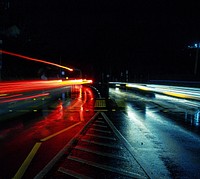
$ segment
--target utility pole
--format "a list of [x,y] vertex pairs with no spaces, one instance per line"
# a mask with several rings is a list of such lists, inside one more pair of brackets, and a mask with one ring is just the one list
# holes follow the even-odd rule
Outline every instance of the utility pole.
[[194,75],[197,75],[198,59],[199,53],[200,43],[196,43],[198,44],[195,44],[196,51],[195,64],[194,71]]
[[128,77],[129,79],[128,75],[129,77],[128,70],[126,70],[126,82],[128,82]]
[[194,74],[196,77],[197,73],[198,63],[199,53],[200,43],[198,43],[200,42],[196,43],[193,45],[189,45],[188,48],[192,49],[196,49],[195,63],[194,68]]

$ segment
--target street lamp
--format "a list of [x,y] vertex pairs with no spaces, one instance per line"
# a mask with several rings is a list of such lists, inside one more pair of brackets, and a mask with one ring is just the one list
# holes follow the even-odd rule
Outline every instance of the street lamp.
[[188,46],[188,48],[195,48],[196,50],[195,64],[194,69],[194,75],[198,74],[197,73],[198,62],[198,58],[199,54],[200,43],[196,43],[192,46]]
[[198,61],[198,57],[199,53],[200,43],[196,43],[195,45],[196,51],[195,65],[194,72],[195,76],[197,73],[197,69]]
[[80,74],[79,75],[80,78],[82,78],[82,71],[80,69],[76,68],[72,70],[77,71],[79,71]]

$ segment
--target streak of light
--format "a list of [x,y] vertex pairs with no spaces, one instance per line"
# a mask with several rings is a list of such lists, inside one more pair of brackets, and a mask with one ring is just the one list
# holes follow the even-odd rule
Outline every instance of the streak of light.
[[[83,107],[84,105],[87,101],[87,99],[89,95],[87,95],[88,93],[87,94],[88,89],[87,87],[84,91],[84,99],[80,107],[80,112],[79,110],[80,116],[80,121],[84,121],[83,109],[85,109]],[[81,98],[82,96],[82,88],[80,88]]]
[[162,95],[160,94],[156,94],[155,97],[156,99],[161,100],[167,101],[175,103],[179,103],[183,105],[183,104],[187,106],[187,105],[189,106],[198,107],[196,108],[200,107],[200,103],[197,101],[191,101],[186,99],[180,98],[176,98],[169,96]]
[[28,60],[42,63],[51,65],[61,68],[66,69],[70,71],[73,71],[73,69],[68,67],[64,66],[54,63],[43,60],[38,59],[22,55],[16,53],[10,52],[4,50],[0,50],[0,53],[3,53],[4,54],[13,56],[25,59],[26,60]]
[[[170,96],[175,97],[181,98],[188,99],[200,100],[200,89],[198,88],[185,87],[173,86],[164,85],[142,84],[132,83],[128,83],[127,82],[126,87],[131,88],[135,88],[146,91],[162,94]],[[119,84],[122,82],[110,82],[110,84]]]
[[0,100],[5,99],[16,97],[22,96],[24,94],[18,94],[10,95],[6,94],[2,97],[0,94]]
[[0,96],[1,98],[5,96],[7,96],[7,94],[0,94]]
[[81,86],[79,93],[78,99],[82,99],[82,88]]
[[3,103],[11,102],[24,100],[36,98],[41,97],[47,96],[50,94],[48,93],[43,93],[45,94],[40,94],[34,95],[23,97],[18,98],[10,99],[1,100],[0,103],[0,104]]
[[92,80],[88,80],[79,79],[75,80],[63,80],[65,81],[59,80],[46,80],[48,81],[40,80],[21,81],[7,82],[0,82],[0,95],[3,94],[13,93],[24,92],[33,91],[50,89],[63,87],[71,85],[78,85],[92,83]]
[[143,117],[141,117],[141,114],[135,110],[130,106],[127,106],[127,110],[126,111],[129,118],[129,120],[133,121],[136,125],[140,127],[141,129],[149,131],[145,125],[144,125],[143,121]]
[[141,90],[150,91],[152,89],[145,86],[136,84],[126,84],[126,87],[132,87],[137,88]]
[[148,119],[156,121],[162,124],[166,124],[166,121],[162,119],[164,118],[164,117],[157,113],[152,111],[153,110],[151,110],[147,108],[146,107],[146,111],[145,115],[146,113],[146,118],[148,118]]
[[90,98],[88,99],[93,100],[94,98],[91,88],[90,90],[90,88],[86,88],[86,92],[89,94]]
[[147,85],[151,90],[152,92],[152,90],[156,92],[161,92],[161,93],[176,97],[182,98],[193,99],[198,99],[196,100],[200,99],[200,94],[199,96],[200,90],[199,88],[183,87],[174,86],[160,85]]

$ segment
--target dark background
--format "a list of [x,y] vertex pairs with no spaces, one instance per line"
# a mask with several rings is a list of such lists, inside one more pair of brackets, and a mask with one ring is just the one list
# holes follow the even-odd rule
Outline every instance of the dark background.
[[[124,80],[128,69],[129,81],[146,81],[155,79],[164,80],[199,80],[200,67],[195,76],[194,73],[194,66],[196,55],[196,49],[190,49],[188,46],[200,41],[200,15],[199,11],[200,7],[198,1],[146,0],[126,0],[120,1],[106,0],[65,0],[51,1],[43,0],[39,1],[27,0],[15,0],[11,1],[1,0],[2,4],[1,19],[1,33],[3,41],[2,48],[6,50],[37,58],[42,59],[75,68],[81,69],[84,77],[91,77],[100,80],[108,77],[111,81]],[[10,65],[16,63],[9,57],[3,57],[4,70],[9,71],[6,68],[6,63]],[[24,70],[23,65],[16,64],[14,69]],[[9,1],[9,7],[5,8],[5,6]],[[32,69],[31,74],[37,72]]]

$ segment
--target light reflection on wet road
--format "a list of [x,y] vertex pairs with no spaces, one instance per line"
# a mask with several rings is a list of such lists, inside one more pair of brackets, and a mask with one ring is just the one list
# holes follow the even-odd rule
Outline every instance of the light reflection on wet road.
[[125,106],[125,110],[120,114],[111,115],[114,123],[118,127],[120,131],[132,145],[137,152],[138,155],[151,167],[153,172],[160,172],[161,176],[167,175],[169,171],[171,178],[196,178],[200,177],[200,158],[198,154],[200,150],[200,131],[198,110],[200,103],[191,101],[158,95],[153,98],[148,98],[136,95],[127,91],[122,91],[119,89],[110,89],[110,95],[116,102],[124,99]]
[[[200,135],[199,112],[200,103],[198,102],[164,96],[156,94],[155,97],[147,97],[128,91],[118,89],[118,90],[111,88],[109,92],[110,99],[106,99],[106,103],[100,103],[103,100],[99,100],[99,111],[104,111],[119,131],[131,145],[136,156],[145,168],[159,178],[196,178],[200,177],[200,158],[199,154],[200,148]],[[17,118],[18,120],[12,121],[1,128],[0,133],[0,169],[1,177],[6,178],[10,178],[14,176],[25,159],[35,144],[41,145],[37,154],[24,174],[21,169],[21,174],[26,178],[31,178],[43,168],[48,162],[86,123],[97,111],[95,108],[95,99],[100,97],[94,95],[94,90],[87,88],[74,87],[70,97],[62,96],[60,100],[48,107],[46,105],[41,112],[28,114]],[[107,109],[106,106],[111,102],[112,104]]]
[[[93,93],[90,88],[79,86],[74,86],[71,90],[71,97],[65,98],[63,94],[58,101],[56,101],[48,107],[45,105],[43,109],[37,112],[24,115],[20,116],[1,125],[0,136],[0,178],[20,178],[23,176],[26,178],[31,178],[44,167],[51,158],[65,145],[80,129],[94,114],[93,105],[94,107],[94,98]],[[34,152],[38,154],[36,156],[34,159]],[[27,166],[31,164],[31,168]],[[38,145],[39,149],[36,149]],[[33,157],[33,162],[31,162]]]

